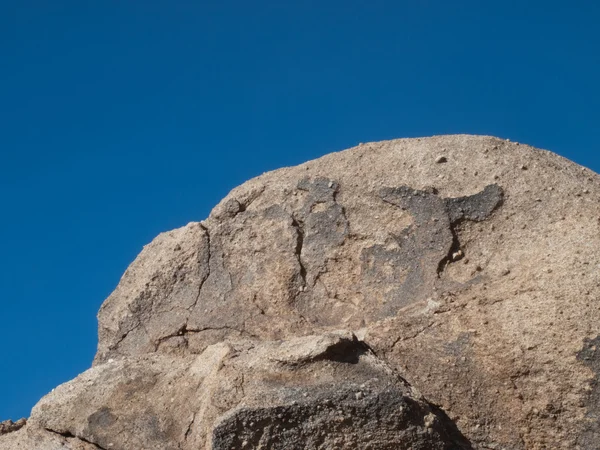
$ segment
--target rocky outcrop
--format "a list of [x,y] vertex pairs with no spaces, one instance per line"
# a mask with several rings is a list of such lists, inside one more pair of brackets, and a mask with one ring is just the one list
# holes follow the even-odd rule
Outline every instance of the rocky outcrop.
[[543,449],[595,449],[600,435],[597,343],[599,338],[600,180],[597,175],[551,153],[490,137],[446,136],[366,144],[295,167],[267,173],[233,190],[203,221],[160,235],[141,252],[99,312],[99,345],[93,368],[41,399],[24,429],[0,436],[1,448],[204,449]]
[[442,411],[429,404],[388,366],[351,333],[340,332],[292,339],[288,341],[253,343],[246,340],[212,345],[199,355],[184,357],[154,354],[136,358],[128,357],[99,365],[45,397],[34,409],[31,420],[43,428],[52,430],[64,436],[74,436],[103,448],[146,448],[179,449],[211,448],[221,450],[236,448],[307,449],[359,447],[429,449],[469,448],[452,423]]
[[26,419],[22,418],[24,419],[19,419],[16,423],[11,420],[0,422],[0,435],[6,434],[17,431],[26,425]]

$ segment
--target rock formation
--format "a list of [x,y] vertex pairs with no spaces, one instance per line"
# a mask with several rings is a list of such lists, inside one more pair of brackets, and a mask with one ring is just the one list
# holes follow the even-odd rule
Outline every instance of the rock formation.
[[600,178],[594,173],[549,152],[490,137],[444,136],[366,144],[294,167],[266,173],[233,190],[206,219],[158,236],[133,262],[99,312],[99,345],[92,368],[44,397],[33,410],[27,424],[0,426],[0,449],[178,449],[578,449],[600,449],[600,251]]

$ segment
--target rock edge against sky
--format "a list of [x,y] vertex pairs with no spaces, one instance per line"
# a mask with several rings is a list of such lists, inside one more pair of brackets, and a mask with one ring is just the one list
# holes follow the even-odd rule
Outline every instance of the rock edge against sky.
[[4,449],[303,449],[461,449],[595,449],[600,441],[599,339],[600,298],[600,179],[597,174],[549,152],[491,137],[459,135],[369,143],[293,167],[266,173],[234,189],[205,220],[162,234],[145,247],[99,310],[99,346],[92,369],[55,389],[37,404],[26,424],[0,426],[0,447]]

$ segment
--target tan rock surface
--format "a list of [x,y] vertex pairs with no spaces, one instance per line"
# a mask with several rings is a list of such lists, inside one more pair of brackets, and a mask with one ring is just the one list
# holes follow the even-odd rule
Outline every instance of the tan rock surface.
[[85,442],[92,442],[101,448],[135,449],[158,448],[168,450],[209,448],[217,450],[236,448],[300,449],[333,448],[428,449],[468,448],[467,444],[444,413],[427,402],[351,333],[341,332],[297,338],[289,341],[253,343],[248,340],[210,345],[200,356],[174,357],[160,354],[124,358],[96,366],[72,381],[61,386],[41,400],[31,413],[30,426],[51,430],[63,436],[75,436]]
[[16,431],[12,431],[6,434],[0,434],[0,448],[3,450],[97,450],[97,446],[74,437],[70,436],[62,436],[56,433],[44,430],[38,427],[25,426]]
[[[439,447],[459,445],[454,423],[475,449],[595,449],[600,441],[599,337],[600,297],[600,178],[594,173],[549,152],[494,138],[462,135],[400,140],[367,144],[294,167],[263,174],[233,190],[205,220],[159,236],[143,250],[99,312],[99,345],[93,369],[41,400],[21,435],[43,427],[108,448],[187,448],[250,448],[279,448],[277,415],[290,421],[287,445],[314,437],[311,448],[389,448],[412,448],[427,435]],[[350,428],[337,428],[316,408],[329,398],[359,418],[372,416],[369,399],[386,397],[390,402],[376,402],[393,420],[369,439],[380,444],[370,447],[364,438],[370,431],[351,435],[354,443],[342,440]],[[376,392],[350,402],[346,392],[377,377]],[[299,385],[323,388],[318,403],[301,403]],[[421,405],[405,417],[388,413],[408,398]],[[347,356],[366,348],[353,362],[327,353],[334,347]],[[376,429],[374,423],[362,418],[360,431]],[[126,387],[129,376],[142,379],[140,387]],[[432,413],[440,427],[427,434]],[[110,425],[92,427],[91,416]],[[256,428],[255,415],[271,425]],[[224,352],[220,364],[210,358]],[[210,389],[200,388],[209,379]],[[400,376],[408,382],[391,381]]]

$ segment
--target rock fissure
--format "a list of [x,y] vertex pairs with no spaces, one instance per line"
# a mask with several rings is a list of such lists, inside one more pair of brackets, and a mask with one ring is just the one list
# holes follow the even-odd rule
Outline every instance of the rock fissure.
[[437,271],[438,277],[441,277],[444,271],[447,267],[451,263],[461,259],[467,255],[461,245],[458,234],[455,227],[451,226],[450,230],[452,235],[452,243],[446,256],[443,257],[438,264]]
[[296,217],[292,216],[292,225],[296,232],[296,244],[294,250],[299,266],[299,272],[301,279],[302,287],[305,288],[307,287],[307,271],[302,259],[302,251],[304,243],[304,230],[302,224]]
[[210,275],[211,251],[211,243],[210,232],[207,226],[200,224],[200,226],[204,231],[206,235],[207,241],[207,254],[206,261],[202,261],[202,262],[206,268],[206,273],[201,279],[199,283],[198,290],[196,297],[193,304],[189,308],[190,311],[194,309],[198,303],[204,285],[206,281]]
[[123,334],[113,343],[109,345],[109,350],[113,350],[117,349],[122,342],[127,338],[129,334],[141,327],[143,327],[142,321],[138,321],[134,326]]
[[246,337],[254,339],[258,339],[258,336],[249,332],[244,328],[240,329],[228,326],[221,326],[198,328],[199,329],[189,328],[185,325],[178,330],[174,333],[164,336],[158,339],[155,343],[154,348],[154,352],[157,352],[160,347],[162,343],[172,338],[179,337],[185,337],[190,334],[197,334],[202,333],[208,331],[222,331],[224,330],[236,332]]
[[57,431],[49,428],[45,428],[45,431],[55,434],[64,438],[68,440],[73,439],[78,440],[82,442],[90,445],[99,450],[110,450],[101,446],[96,443],[79,436],[77,436],[68,431]]
[[187,441],[192,431],[193,426],[196,418],[196,414],[195,412],[192,416],[192,418],[185,432],[184,437],[184,441]]
[[398,343],[416,338],[423,333],[427,331],[431,327],[435,326],[436,322],[432,321],[425,326],[421,327],[409,335],[400,334],[400,336],[391,343],[389,351],[392,352]]
[[254,334],[249,332],[245,329],[239,329],[234,327],[226,326],[216,326],[214,327],[206,327],[197,329],[191,328],[186,328],[183,332],[183,334],[200,333],[207,331],[227,330],[236,332],[246,336],[250,338],[258,338],[258,336]]

